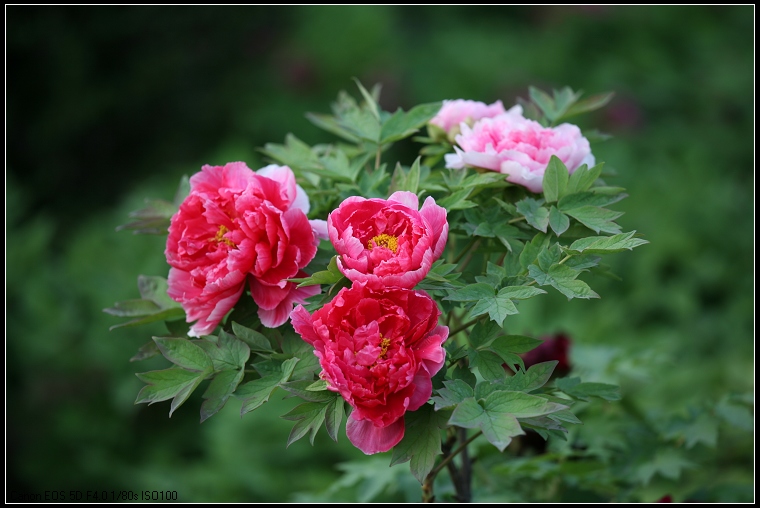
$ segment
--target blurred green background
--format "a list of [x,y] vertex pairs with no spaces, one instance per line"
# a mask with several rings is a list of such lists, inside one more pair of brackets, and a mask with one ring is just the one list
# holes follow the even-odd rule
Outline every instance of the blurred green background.
[[[524,303],[509,327],[536,336],[565,330],[573,339],[572,361],[584,379],[616,382],[622,385],[623,405],[645,423],[695,410],[711,412],[737,397],[752,408],[754,388],[754,166],[754,6],[707,7],[56,7],[6,6],[6,145],[6,495],[57,490],[174,490],[182,501],[419,500],[419,486],[410,475],[368,473],[343,480],[348,488],[327,488],[341,476],[336,464],[366,459],[341,436],[336,447],[321,430],[313,448],[303,439],[284,451],[291,423],[279,418],[294,402],[276,395],[268,407],[240,418],[237,400],[201,426],[198,422],[201,389],[169,420],[168,404],[132,405],[141,384],[133,374],[166,366],[161,358],[134,365],[127,360],[162,326],[107,330],[119,320],[101,312],[116,301],[137,297],[136,275],[167,275],[163,239],[114,231],[146,197],[171,199],[181,175],[197,172],[203,164],[243,160],[254,170],[266,163],[257,149],[292,132],[309,144],[332,140],[305,120],[305,111],[326,112],[340,89],[355,93],[352,76],[366,84],[383,83],[381,105],[387,110],[443,99],[501,100],[508,107],[532,85],[547,89],[568,86],[591,93],[617,92],[610,106],[578,121],[582,128],[599,128],[615,137],[593,147],[596,158],[618,171],[610,183],[628,188],[630,197],[615,207],[625,212],[620,225],[641,232],[652,244],[610,258],[622,281],[586,278],[602,300],[568,302],[556,293]],[[753,501],[754,423],[748,410],[720,427],[715,443],[696,443],[679,475],[658,474],[625,496],[633,501],[653,501],[670,492],[678,500]],[[511,500],[492,490],[490,500]]]

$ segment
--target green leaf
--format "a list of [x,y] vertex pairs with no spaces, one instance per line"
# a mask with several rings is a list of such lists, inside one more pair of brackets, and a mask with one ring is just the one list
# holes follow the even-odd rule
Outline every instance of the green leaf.
[[408,412],[404,415],[405,430],[403,439],[394,447],[391,462],[391,466],[411,460],[410,467],[412,473],[419,482],[423,483],[426,477],[432,470],[435,464],[436,457],[441,454],[441,429],[446,427],[447,415],[434,411],[432,406],[425,404],[416,411]]
[[513,415],[497,411],[489,411],[485,409],[473,398],[468,398],[457,406],[449,420],[449,424],[467,428],[480,428],[488,441],[502,451],[506,448],[511,441],[512,437],[524,434],[519,423]]
[[380,134],[381,144],[394,142],[412,135],[428,122],[441,109],[441,102],[436,102],[416,106],[406,113],[399,109],[383,123]]
[[438,205],[443,207],[448,211],[471,208],[477,206],[475,203],[466,199],[472,192],[472,188],[465,188],[454,192],[436,202]]
[[301,278],[287,279],[291,281],[299,283],[297,287],[302,287],[323,284],[331,285],[337,283],[344,277],[337,265],[337,255],[332,257],[330,262],[327,267],[327,270],[316,272],[309,277],[305,278]]
[[529,95],[531,99],[540,109],[544,115],[549,121],[553,122],[556,116],[554,100],[548,94],[537,88],[531,86],[529,89]]
[[558,422],[565,422],[575,424],[582,424],[581,420],[577,418],[574,413],[568,409],[564,409],[548,415],[548,418]]
[[613,234],[617,234],[621,232],[620,227],[612,221],[620,217],[624,213],[593,206],[583,206],[581,207],[563,211],[568,215],[574,218],[590,229],[598,233],[601,231]]
[[155,303],[153,301],[140,299],[135,299],[118,302],[116,302],[112,308],[103,309],[103,312],[116,316],[123,317],[129,317],[150,315],[161,311],[161,308]]
[[589,169],[585,164],[576,169],[570,176],[567,186],[566,193],[570,195],[588,190],[601,174],[603,167],[603,162]]
[[359,139],[349,131],[342,127],[341,127],[336,118],[330,115],[307,112],[305,116],[312,123],[316,126],[322,129],[346,140],[353,143],[358,143]]
[[498,294],[499,296],[504,298],[524,300],[547,292],[544,290],[530,286],[509,286],[500,290]]
[[549,221],[549,210],[541,206],[544,200],[538,200],[528,197],[527,197],[516,203],[517,211],[526,218],[527,223],[536,229],[546,234]]
[[461,302],[478,301],[489,297],[493,297],[495,293],[495,289],[487,284],[483,283],[474,283],[449,293],[451,294],[443,299],[446,300]]
[[345,413],[344,399],[336,395],[326,406],[325,415],[325,425],[328,435],[333,441],[337,442],[338,436],[338,432],[342,423]]
[[138,278],[138,289],[143,299],[152,301],[162,309],[177,308],[181,308],[180,304],[169,297],[167,293],[168,289],[168,282],[164,277],[139,275]]
[[580,383],[578,377],[573,378],[561,378],[554,381],[558,389],[574,398],[585,401],[589,401],[590,397],[595,397],[610,401],[620,400],[619,388],[617,386],[608,384],[591,382],[587,383]]
[[213,371],[213,365],[211,360],[202,348],[195,343],[187,339],[180,338],[152,337],[156,343],[163,356],[173,363],[184,369],[197,372],[208,371]]
[[150,341],[139,348],[138,352],[129,360],[131,362],[140,361],[159,355],[160,353],[159,349],[154,341]]
[[303,171],[310,171],[323,169],[316,155],[310,146],[300,140],[294,135],[289,133],[286,136],[284,145],[272,143],[267,143],[262,152],[281,164],[289,166],[296,172]]
[[436,411],[441,409],[455,406],[467,398],[474,396],[473,388],[461,379],[443,381],[444,387],[437,390],[438,395],[433,397],[430,399],[434,402]]
[[298,361],[298,358],[292,358],[282,363],[281,368],[281,372],[269,375],[242,385],[236,390],[235,396],[243,400],[241,411],[241,416],[259,407],[268,400],[275,389],[282,383],[286,382],[291,376]]
[[536,396],[520,392],[506,391],[497,391],[488,396],[484,404],[485,409],[490,412],[497,412],[508,413],[518,418],[528,418],[546,415],[552,413],[569,408],[568,406],[547,401],[546,399]]
[[695,466],[689,461],[683,458],[682,453],[676,450],[669,448],[660,448],[656,453],[654,459],[641,465],[634,470],[632,479],[645,485],[648,484],[652,477],[657,474],[672,480],[677,480],[680,476],[683,469],[691,468]]
[[551,247],[545,249],[540,252],[537,257],[538,265],[543,271],[548,271],[552,265],[559,262],[562,252],[560,247],[557,243]]
[[477,368],[483,378],[489,381],[499,381],[504,379],[506,375],[505,370],[503,366],[504,362],[500,356],[493,352],[489,351],[479,351],[471,350],[469,354],[470,368]]
[[636,247],[650,242],[637,238],[633,238],[636,232],[632,232],[619,234],[608,237],[593,237],[583,238],[576,241],[566,250],[570,252],[599,254],[604,253],[620,252],[624,250],[631,250]]
[[372,114],[379,122],[380,119],[380,113],[378,105],[375,99],[365,88],[357,78],[353,78],[362,95],[365,100],[365,103]]
[[505,389],[513,391],[529,392],[540,388],[546,384],[550,378],[556,366],[559,362],[555,360],[536,364],[532,366],[526,371],[517,371],[512,377],[508,377],[504,383]]
[[223,408],[230,396],[235,390],[240,382],[243,378],[244,374],[243,370],[225,370],[218,373],[211,382],[203,395],[204,401],[201,406],[200,413],[200,421],[203,422],[215,414]]
[[202,348],[211,360],[215,371],[230,370],[239,370],[243,369],[250,356],[250,349],[248,345],[234,336],[221,330],[216,342],[205,340],[195,342],[198,346]]
[[468,341],[472,347],[478,349],[481,345],[485,345],[491,342],[494,338],[503,333],[502,327],[492,321],[478,321],[468,335]]
[[550,285],[554,287],[569,299],[576,298],[582,298],[587,299],[600,297],[584,282],[579,280],[575,280],[579,273],[578,271],[565,265],[555,264],[546,272],[536,265],[530,265],[528,268],[530,277],[537,282],[540,286]]
[[550,237],[551,236],[539,233],[528,243],[526,243],[519,257],[520,264],[523,268],[527,269],[530,264],[534,262],[541,251],[548,247],[550,241]]
[[477,302],[474,307],[470,310],[470,317],[474,318],[483,314],[488,313],[490,319],[502,327],[503,322],[508,315],[513,315],[518,313],[516,306],[510,299],[497,294],[496,296],[487,297]]
[[176,320],[176,319],[185,317],[185,311],[181,308],[170,308],[161,311],[154,314],[111,326],[109,329],[111,331],[119,328],[136,326],[150,323],[158,321]]
[[340,126],[346,129],[361,139],[376,144],[378,143],[381,130],[381,126],[378,118],[370,110],[357,108],[346,111],[339,119]]
[[319,379],[306,387],[307,392],[308,391],[322,391],[327,390],[327,383],[324,379]]
[[557,207],[562,211],[575,209],[584,206],[591,206],[600,207],[614,204],[628,196],[623,193],[611,194],[594,192],[590,191],[586,191],[567,195],[561,198],[558,202]]
[[547,203],[555,202],[565,195],[566,189],[568,183],[569,175],[567,168],[557,156],[552,155],[545,171],[543,178],[543,193]]
[[170,410],[170,417],[177,408],[181,406],[184,402],[205,377],[211,373],[211,367],[207,371],[199,372],[192,372],[179,368],[173,368],[136,374],[139,379],[147,384],[138,394],[135,404],[146,402],[150,404],[173,398]]
[[307,390],[314,383],[309,380],[299,380],[282,383],[280,387],[292,394],[297,396],[309,402],[327,402],[336,397],[336,393],[326,390],[319,391]]
[[551,206],[549,213],[549,224],[552,230],[558,237],[562,235],[569,227],[570,221],[567,215],[561,212],[554,206]]
[[170,224],[170,219],[177,211],[179,203],[172,203],[162,200],[155,200],[145,199],[146,207],[129,213],[129,217],[135,220],[127,224],[121,225],[116,228],[116,232],[126,229],[133,230],[133,234],[143,234],[166,235]]
[[325,419],[327,408],[327,404],[308,402],[298,406],[287,414],[282,416],[283,418],[297,421],[290,433],[287,442],[286,447],[305,436],[308,432],[310,435],[310,442],[313,446],[315,436]]
[[246,344],[247,344],[250,349],[256,351],[272,352],[274,351],[268,339],[262,334],[238,323],[234,321],[232,323],[232,329],[235,336]]
[[544,341],[526,336],[518,335],[505,335],[507,336],[500,337],[493,341],[490,347],[495,347],[505,351],[520,354],[525,353],[539,346]]
[[614,92],[609,92],[591,96],[575,103],[570,106],[561,117],[563,120],[579,114],[596,110],[601,108],[610,102],[614,95]]

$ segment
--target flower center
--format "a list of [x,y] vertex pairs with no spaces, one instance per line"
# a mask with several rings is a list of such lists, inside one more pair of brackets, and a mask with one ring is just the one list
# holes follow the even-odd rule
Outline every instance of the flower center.
[[391,343],[390,339],[381,336],[382,341],[381,339],[380,345],[381,349],[381,353],[378,358],[385,359],[387,352],[388,348],[389,348]]
[[218,230],[214,239],[217,243],[224,243],[234,248],[237,246],[229,239],[223,236],[230,230],[223,225],[220,225],[219,230]]
[[398,248],[398,241],[397,237],[383,233],[372,238],[368,243],[368,248],[371,249],[374,247],[379,246],[384,247],[390,250],[395,254]]

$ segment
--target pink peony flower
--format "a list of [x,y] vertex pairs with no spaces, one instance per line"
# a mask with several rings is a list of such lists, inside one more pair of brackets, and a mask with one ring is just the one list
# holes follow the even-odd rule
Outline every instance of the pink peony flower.
[[459,99],[457,100],[444,100],[440,111],[428,122],[439,127],[448,133],[455,127],[459,127],[461,122],[471,123],[481,119],[494,117],[505,112],[504,106],[501,101],[497,101],[490,105],[477,101]]
[[400,191],[392,194],[387,200],[349,197],[327,219],[329,237],[338,254],[337,264],[340,270],[346,277],[355,282],[366,282],[369,287],[377,289],[387,286],[412,288],[426,276],[432,264],[442,253],[446,245],[448,230],[445,209],[437,205],[432,197],[428,197],[418,212],[418,197],[410,192]]
[[254,300],[259,307],[259,316],[264,326],[275,327],[285,323],[294,302],[304,302],[305,298],[318,292],[319,288],[297,289],[285,279],[294,277],[309,263],[316,253],[318,222],[312,225],[306,216],[309,205],[305,192],[296,183],[291,168],[270,165],[254,173],[241,161],[221,166],[205,166],[190,179],[191,191],[171,220],[165,255],[171,267],[168,279],[170,297],[182,304],[189,322],[195,322],[188,335],[197,336],[209,334],[238,301],[248,279]]
[[461,133],[456,138],[455,154],[446,154],[446,166],[450,168],[461,168],[471,166],[489,169],[508,175],[506,181],[527,187],[531,192],[542,193],[542,181],[545,170],[552,155],[557,156],[566,166],[571,174],[584,163],[590,167],[595,164],[595,158],[591,153],[589,143],[577,126],[565,123],[553,128],[543,127],[537,122],[524,118],[521,106],[515,106],[505,113],[496,117],[483,119],[477,122],[471,127],[463,124]]
[[429,400],[432,392],[431,378],[444,366],[445,354],[442,344],[448,337],[448,327],[438,325],[439,309],[426,292],[399,288],[388,288],[375,292],[362,282],[356,282],[349,288],[342,289],[331,302],[311,315],[299,304],[291,315],[293,326],[305,341],[313,345],[322,369],[320,377],[328,382],[328,389],[339,393],[354,409],[346,422],[347,435],[352,444],[368,455],[389,450],[401,440],[404,434],[404,412],[418,409]]

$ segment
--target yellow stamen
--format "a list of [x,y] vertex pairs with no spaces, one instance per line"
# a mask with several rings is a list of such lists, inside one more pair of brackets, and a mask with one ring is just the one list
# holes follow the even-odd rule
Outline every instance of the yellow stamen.
[[381,353],[378,358],[384,359],[387,353],[388,348],[389,348],[391,343],[390,339],[386,338],[385,338],[381,336],[382,339],[380,345],[381,349]]
[[223,236],[230,230],[223,225],[220,225],[219,229],[214,237],[214,241],[224,243],[234,248],[236,245],[229,239]]
[[381,246],[389,249],[395,254],[398,248],[398,241],[397,237],[383,233],[372,238],[368,243],[368,248],[371,249],[376,246]]

